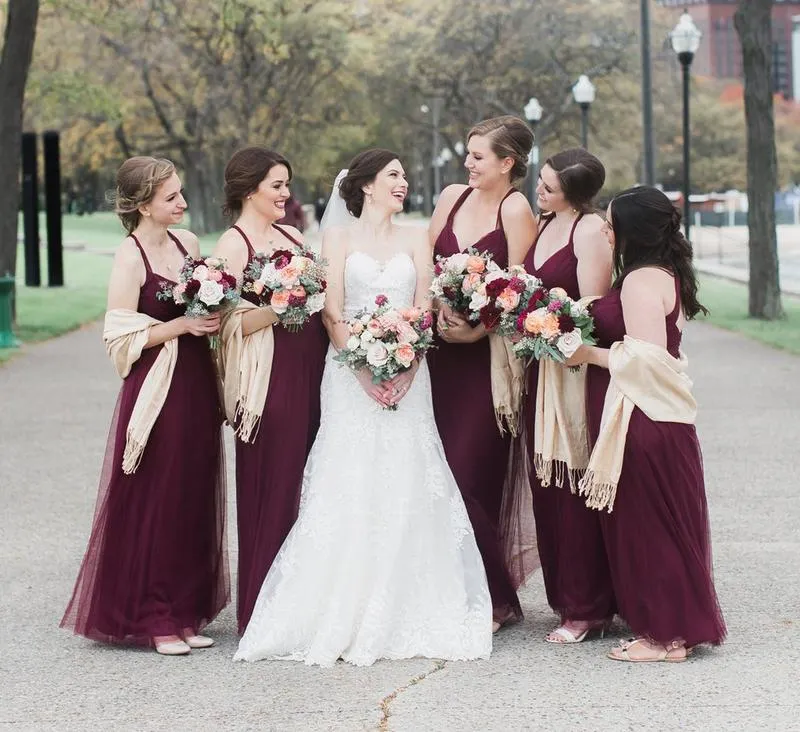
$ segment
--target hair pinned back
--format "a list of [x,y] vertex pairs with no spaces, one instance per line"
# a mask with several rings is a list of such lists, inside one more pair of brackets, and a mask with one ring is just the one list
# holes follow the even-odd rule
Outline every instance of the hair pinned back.
[[158,188],[176,172],[174,164],[170,160],[145,156],[135,156],[125,161],[118,170],[116,178],[116,189],[111,197],[115,211],[128,234],[135,230],[142,218],[139,208],[153,200]]

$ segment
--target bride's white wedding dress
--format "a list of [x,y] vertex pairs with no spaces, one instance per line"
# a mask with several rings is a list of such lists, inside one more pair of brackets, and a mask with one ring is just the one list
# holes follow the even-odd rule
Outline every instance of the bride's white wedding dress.
[[[484,568],[458,487],[446,462],[434,420],[428,371],[424,360],[397,411],[387,411],[366,395],[351,371],[332,360],[336,351],[329,347],[321,390],[322,423],[305,469],[298,520],[280,550],[266,578],[234,659],[242,660],[281,659],[330,666],[340,658],[357,665],[368,665],[379,659],[397,659],[417,656],[461,660],[489,657],[492,645],[492,609]],[[417,275],[412,258],[401,252],[382,264],[363,252],[349,254],[345,266],[345,318],[364,308],[373,308],[376,295],[386,294],[393,306],[412,306]]]

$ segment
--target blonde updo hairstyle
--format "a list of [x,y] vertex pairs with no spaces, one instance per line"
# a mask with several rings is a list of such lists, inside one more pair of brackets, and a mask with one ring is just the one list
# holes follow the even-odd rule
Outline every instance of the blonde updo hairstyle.
[[485,120],[475,125],[468,133],[468,140],[475,135],[485,137],[489,140],[492,151],[501,159],[509,157],[514,161],[510,172],[512,184],[516,185],[526,177],[527,171],[527,162],[535,139],[533,131],[524,121],[514,115],[506,115]]
[[142,216],[138,208],[152,201],[158,188],[176,172],[175,165],[167,159],[144,156],[135,156],[125,161],[119,168],[116,178],[116,188],[113,198],[116,213],[128,234],[132,233],[140,223]]

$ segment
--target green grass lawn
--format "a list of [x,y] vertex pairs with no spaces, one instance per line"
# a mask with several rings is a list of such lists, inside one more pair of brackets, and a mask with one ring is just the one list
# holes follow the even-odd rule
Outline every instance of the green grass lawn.
[[700,319],[722,328],[733,331],[776,348],[800,354],[800,300],[784,296],[783,304],[787,317],[779,321],[766,321],[747,318],[748,294],[746,285],[706,276],[702,276],[701,280],[699,296],[702,303],[711,311],[709,317]]
[[[82,246],[82,250],[67,249],[64,253],[65,286],[61,288],[29,288],[24,286],[24,257],[21,246],[18,254],[17,289],[17,335],[25,344],[41,341],[73,330],[102,316],[105,309],[107,283],[112,262],[112,256],[100,252],[113,252],[125,234],[116,217],[109,212],[84,216],[64,216],[64,244]],[[800,299],[784,298],[787,319],[775,323],[747,318],[747,286],[708,277],[701,277],[700,299],[711,311],[711,315],[703,320],[775,347],[800,354]],[[201,238],[201,250],[210,254],[218,235],[210,234]],[[18,353],[21,349],[0,349],[0,363]],[[47,283],[46,250],[41,249],[42,282]],[[46,231],[42,220],[42,234]]]

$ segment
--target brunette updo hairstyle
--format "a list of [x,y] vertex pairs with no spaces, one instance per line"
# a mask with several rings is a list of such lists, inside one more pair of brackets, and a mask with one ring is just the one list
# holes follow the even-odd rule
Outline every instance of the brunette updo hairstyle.
[[560,152],[548,158],[545,162],[556,174],[559,180],[561,188],[567,202],[580,212],[587,213],[591,211],[594,198],[602,188],[606,175],[603,163],[596,157],[583,148],[571,148]]
[[708,314],[707,310],[697,299],[697,278],[692,262],[693,255],[691,246],[680,229],[682,218],[679,211],[662,191],[648,186],[636,186],[620,193],[612,199],[610,206],[611,224],[616,239],[613,256],[616,278],[614,286],[621,287],[623,280],[630,272],[643,267],[654,266],[671,272],[679,281],[682,309],[689,320],[701,312]]
[[152,200],[159,186],[171,177],[176,171],[174,164],[170,160],[145,156],[136,156],[128,159],[119,168],[116,177],[116,188],[112,198],[116,213],[127,233],[132,233],[140,223],[142,216],[138,209]]
[[510,174],[512,184],[516,184],[523,180],[527,173],[527,162],[535,139],[533,131],[524,121],[514,115],[506,115],[485,120],[475,125],[468,133],[468,140],[475,135],[488,138],[493,152],[500,158],[510,157],[514,161]]
[[365,150],[354,157],[348,168],[348,172],[340,184],[340,194],[345,203],[347,210],[356,218],[360,217],[363,210],[365,195],[362,189],[366,185],[373,182],[380,171],[384,169],[392,160],[399,160],[399,156],[395,153],[386,149],[377,148]]
[[282,165],[286,167],[291,181],[293,173],[290,163],[283,156],[278,153],[259,146],[251,146],[238,150],[227,163],[224,173],[224,195],[225,199],[222,209],[224,215],[231,219],[235,219],[241,214],[244,200],[256,191],[259,185],[267,176],[270,170],[277,165]]

